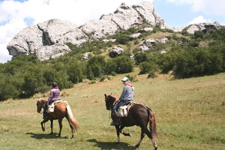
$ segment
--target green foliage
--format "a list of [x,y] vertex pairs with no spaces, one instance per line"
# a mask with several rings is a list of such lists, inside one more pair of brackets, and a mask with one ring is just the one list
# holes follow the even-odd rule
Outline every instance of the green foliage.
[[132,60],[128,57],[124,56],[120,56],[118,57],[113,59],[116,64],[116,68],[115,72],[118,73],[128,73],[133,71],[133,64]]
[[134,56],[136,63],[136,65],[138,65],[143,62],[148,61],[148,55],[145,53],[136,53]]
[[94,79],[95,77],[99,77],[105,73],[104,71],[106,66],[106,64],[105,57],[103,56],[94,56],[88,60],[87,65],[87,75],[88,79]]
[[[133,71],[134,63],[140,68],[140,74],[145,74],[146,72],[150,78],[155,77],[155,72],[158,71],[165,73],[172,71],[175,77],[180,78],[187,78],[214,74],[225,71],[225,27],[216,30],[212,30],[205,32],[198,31],[191,35],[184,32],[182,34],[178,33],[174,33],[168,30],[163,30],[157,27],[155,27],[153,32],[146,32],[133,42],[130,42],[130,35],[138,32],[139,28],[132,28],[126,31],[121,31],[112,36],[107,37],[117,39],[116,43],[110,42],[105,43],[100,40],[90,41],[77,46],[71,43],[66,43],[71,50],[71,52],[61,57],[41,62],[33,55],[30,56],[22,55],[15,57],[7,63],[3,64],[0,63],[0,100],[4,100],[10,98],[30,97],[36,93],[49,91],[52,81],[57,82],[60,89],[70,88],[76,83],[81,82],[84,78],[93,79],[98,78],[103,79],[105,75],[114,75],[122,73],[128,73]],[[156,44],[148,52],[140,53],[138,48],[133,44],[137,45],[141,39],[149,37],[154,32],[167,32],[171,33],[169,40],[166,44]],[[123,44],[127,49],[122,55],[114,58],[110,58],[106,60],[104,56],[97,56],[100,54],[105,55],[101,53],[106,51],[109,47],[113,46],[113,44]],[[89,52],[91,56],[88,61],[80,61],[85,52]],[[166,49],[167,53],[162,55],[158,52],[163,49]],[[131,52],[134,54],[135,62],[130,59]],[[204,44],[204,48],[200,46]]]
[[151,72],[149,71],[154,71],[154,64],[150,62],[142,62],[140,65],[140,74],[143,74]]
[[150,71],[148,74],[148,78],[156,78],[157,76],[155,72],[154,71]]

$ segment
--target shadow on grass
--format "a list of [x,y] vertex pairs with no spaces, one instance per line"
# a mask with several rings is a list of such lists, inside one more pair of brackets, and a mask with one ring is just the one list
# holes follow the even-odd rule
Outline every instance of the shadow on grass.
[[57,133],[49,134],[38,134],[30,132],[29,132],[25,134],[31,135],[32,138],[39,139],[56,139],[57,138],[66,139],[69,137],[58,137],[58,134]]
[[131,150],[135,150],[136,148],[127,144],[128,143],[120,142],[121,143],[113,142],[102,142],[98,141],[95,139],[91,139],[87,141],[90,142],[96,143],[95,146],[99,147],[101,149],[107,150],[116,149]]

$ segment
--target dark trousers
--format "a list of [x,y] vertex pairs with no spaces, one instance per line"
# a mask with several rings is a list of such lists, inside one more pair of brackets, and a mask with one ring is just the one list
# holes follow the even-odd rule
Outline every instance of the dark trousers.
[[128,103],[132,101],[130,100],[121,100],[117,103],[116,104],[113,109],[113,112],[117,112],[118,108],[123,105]]

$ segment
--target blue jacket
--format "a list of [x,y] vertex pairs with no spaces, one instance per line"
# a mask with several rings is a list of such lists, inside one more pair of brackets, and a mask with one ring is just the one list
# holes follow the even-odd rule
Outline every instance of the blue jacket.
[[135,96],[134,91],[131,85],[126,85],[123,87],[123,91],[120,97],[120,100],[126,100],[133,101],[134,97]]

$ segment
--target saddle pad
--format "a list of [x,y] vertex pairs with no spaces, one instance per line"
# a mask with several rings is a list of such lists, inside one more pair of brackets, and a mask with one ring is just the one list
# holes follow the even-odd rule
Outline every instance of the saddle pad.
[[133,103],[131,101],[130,103],[126,105],[120,106],[118,110],[117,117],[127,117],[127,116],[129,112],[129,110]]
[[67,103],[67,101],[60,100],[56,100],[58,101],[55,101],[51,104],[48,106],[47,112],[50,113],[54,112],[54,108],[57,103],[63,102]]

